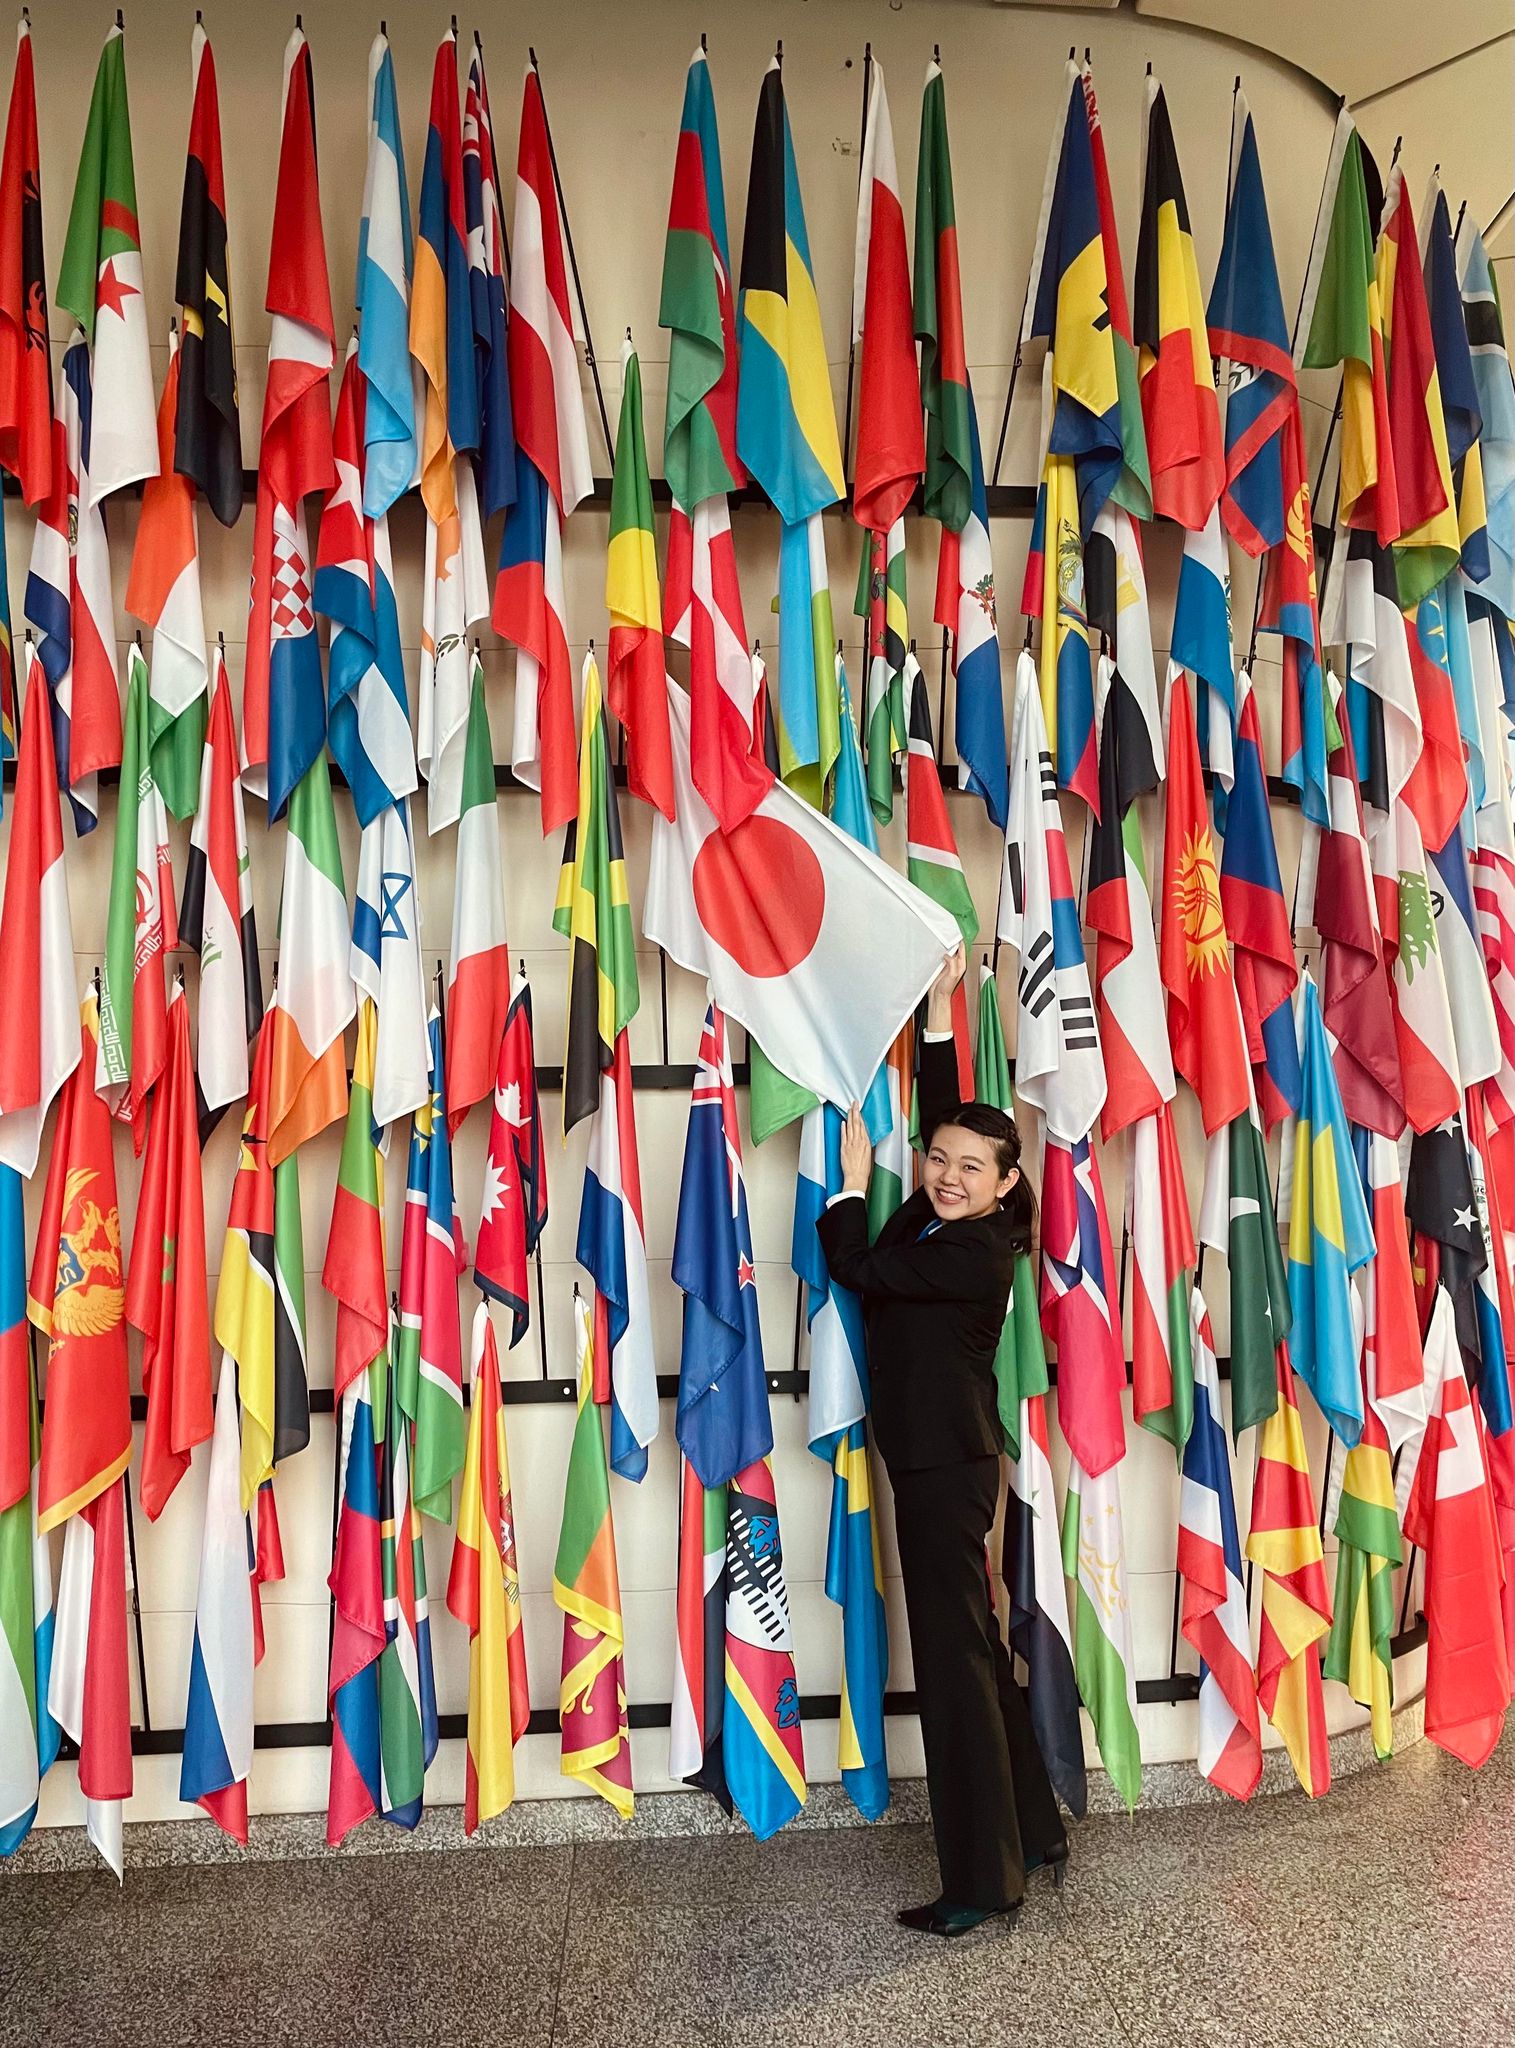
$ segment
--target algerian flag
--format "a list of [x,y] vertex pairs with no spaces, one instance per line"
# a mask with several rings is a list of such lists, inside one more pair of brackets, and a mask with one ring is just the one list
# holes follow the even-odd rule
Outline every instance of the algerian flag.
[[1069,1467],[1062,1531],[1064,1573],[1075,1585],[1075,1674],[1080,1696],[1094,1724],[1102,1762],[1129,1810],[1134,1810],[1141,1790],[1141,1756],[1137,1723],[1133,1644],[1117,1468],[1091,1478],[1074,1459]]

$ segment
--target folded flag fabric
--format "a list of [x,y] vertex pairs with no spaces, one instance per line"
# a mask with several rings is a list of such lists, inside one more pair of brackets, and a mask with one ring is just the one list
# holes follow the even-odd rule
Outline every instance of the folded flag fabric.
[[771,1460],[765,1456],[734,1476],[727,1489],[725,1652],[725,1690],[721,1737],[722,1762],[732,1803],[759,1842],[769,1839],[793,1818],[806,1802],[805,1762],[788,1593]]
[[478,472],[483,515],[490,518],[512,503],[515,486],[515,441],[509,381],[503,211],[499,167],[480,37],[476,29],[465,95],[462,140],[464,190],[480,425]]
[[1402,167],[1396,160],[1387,179],[1375,259],[1388,383],[1388,422],[1397,492],[1398,524],[1393,535],[1400,601],[1406,608],[1416,604],[1459,564],[1460,541],[1433,337],[1428,312],[1419,241]]
[[452,1479],[464,1468],[467,1428],[463,1411],[463,1366],[457,1283],[469,1264],[455,1198],[451,1144],[444,1111],[446,1051],[442,1017],[434,1002],[429,1016],[430,1096],[413,1113],[401,1245],[398,1334],[394,1354],[394,1382],[399,1411],[412,1431],[411,1480],[416,1509],[430,1518],[452,1522]]
[[729,1815],[733,1809],[722,1760],[725,1689],[724,1679],[727,1567],[727,1487],[705,1488],[690,1462],[682,1457],[676,1601],[677,1642],[669,1739],[669,1776],[708,1791]]
[[1152,1115],[1140,1119],[1131,1127],[1128,1202],[1129,1239],[1134,1258],[1134,1284],[1131,1299],[1133,1416],[1139,1424],[1170,1442],[1181,1458],[1195,1418],[1190,1278],[1197,1254],[1171,1104],[1162,1103]]
[[1503,317],[1483,236],[1472,213],[1463,213],[1456,240],[1456,259],[1481,424],[1478,446],[1482,466],[1489,568],[1486,578],[1473,580],[1475,589],[1507,618],[1515,617],[1515,382],[1511,376]]
[[382,1133],[392,1122],[422,1106],[429,1094],[428,997],[421,955],[421,899],[417,881],[409,799],[383,808],[361,834],[349,965],[355,991],[375,1004],[378,1033],[373,1081],[373,1118]]
[[334,1389],[338,1395],[386,1350],[390,1318],[385,1231],[383,1135],[373,1116],[373,1087],[378,1029],[375,1003],[366,996],[360,1006],[347,1116],[321,1282],[336,1301],[336,1327],[333,1360]]
[[611,1404],[610,1462],[617,1474],[637,1482],[646,1475],[648,1447],[658,1432],[659,1415],[629,1037],[621,1031],[610,1067],[600,1076],[600,1096],[589,1144],[575,1256],[594,1282],[595,1357]]
[[1075,1818],[1082,1818],[1087,1806],[1087,1780],[1050,1450],[1045,1393],[1024,1396],[1015,1433],[1019,1451],[1011,1457],[1005,1522],[1004,1573],[1010,1605],[1009,1626],[1011,1645],[1026,1665],[1028,1706],[1037,1743],[1056,1793]]
[[48,305],[43,236],[35,72],[29,22],[24,14],[18,29],[16,58],[0,170],[0,398],[0,463],[17,478],[28,506],[39,505],[52,489],[54,407],[51,350],[48,345]]
[[84,1798],[86,1834],[120,1881],[123,1875],[122,1804],[133,1792],[126,1605],[125,1480],[122,1476],[67,1519],[56,1608],[53,1659],[49,1679],[48,1712],[78,1751],[78,1783]]
[[[1023,1403],[1046,1393],[1049,1383],[1039,1310],[1037,1279],[1029,1249],[1016,1255],[1010,1297],[993,1364],[999,1420],[1010,1457],[1020,1457]],[[978,1023],[971,1074],[972,1099],[990,1104],[1014,1116],[1015,1105],[993,968],[986,962],[981,966]],[[869,1189],[870,1207],[879,1178],[877,1167]],[[901,1176],[902,1199],[910,1191],[908,1182]]]
[[1363,1308],[1362,1358],[1365,1402],[1365,1436],[1372,1417],[1381,1425],[1393,1453],[1423,1433],[1427,1414],[1423,1355],[1398,1144],[1377,1132],[1358,1134],[1358,1159],[1372,1219],[1377,1256],[1360,1270],[1359,1284]]
[[504,871],[492,747],[482,665],[475,641],[455,861],[453,918],[447,995],[452,1028],[447,1077],[447,1119],[454,1136],[470,1107],[490,1094],[511,1001],[511,983],[504,894]]
[[853,341],[860,344],[859,395],[853,475],[853,514],[859,525],[875,534],[887,533],[899,522],[923,472],[926,460],[918,386],[908,252],[892,127],[882,67],[874,57],[869,72],[859,188],[853,294]]
[[1375,886],[1386,957],[1392,973],[1391,991],[1406,1118],[1415,1132],[1431,1131],[1456,1112],[1461,1091],[1453,1022],[1425,849],[1417,821],[1407,802],[1398,801],[1385,828],[1375,835],[1372,845]]
[[605,597],[611,620],[607,696],[609,707],[627,733],[628,785],[634,795],[671,817],[673,796],[662,627],[650,485],[643,419],[640,363],[629,334],[622,350],[622,397],[614,462]]
[[564,1615],[562,1671],[559,1690],[562,1731],[562,1775],[576,1778],[603,1797],[623,1819],[631,1819],[634,1803],[624,1670],[624,1635],[603,1425],[593,1397],[594,1363],[589,1309],[577,1294],[574,1309],[578,1372],[577,1417],[570,1453],[559,1542],[553,1575],[553,1597]]
[[236,524],[243,504],[242,458],[218,86],[213,50],[198,19],[192,35],[192,107],[179,226],[175,296],[180,309],[181,333],[172,463],[162,465],[164,475],[171,466],[203,494],[214,516],[224,527]]
[[1300,1075],[1289,1004],[1297,982],[1292,919],[1285,899],[1272,826],[1256,695],[1245,669],[1240,676],[1240,709],[1234,759],[1234,782],[1224,804],[1225,823],[1219,875],[1221,910],[1233,949],[1233,971],[1255,1091],[1267,1132],[1299,1107]]
[[349,954],[346,888],[328,771],[323,756],[318,756],[292,795],[287,826],[279,924],[280,978],[272,1010],[274,1046],[270,1085],[268,1144],[274,1165],[282,1164],[305,1139],[343,1115],[347,1098],[343,1034],[357,1007]]
[[1060,1427],[1073,1455],[1088,1477],[1096,1479],[1120,1461],[1126,1451],[1121,1399],[1125,1383],[1125,1365],[1116,1274],[1098,1159],[1090,1137],[1068,1144],[1047,1129],[1042,1171],[1040,1304],[1043,1331],[1058,1350],[1058,1411]]
[[915,247],[915,333],[920,346],[920,388],[926,424],[924,511],[952,532],[960,534],[969,517],[972,492],[970,446],[972,404],[965,359],[959,255],[944,78],[939,62],[926,66],[916,186]]
[[439,1736],[422,1523],[411,1489],[412,1430],[399,1405],[393,1346],[385,1393],[385,1429],[379,1452],[379,1503],[384,1642],[378,1665],[381,1777],[380,1811],[385,1819],[408,1830],[418,1825],[423,1810],[425,1772],[434,1759]]
[[[953,917],[966,944],[978,935],[978,916],[963,868],[942,786],[934,750],[928,686],[915,656],[906,654],[903,674],[908,740],[905,769],[907,878]],[[874,758],[870,750],[870,778]]]
[[865,622],[868,663],[864,723],[869,798],[876,822],[886,825],[893,817],[894,764],[907,747],[906,672],[910,657],[906,581],[905,523],[901,517],[886,531],[867,532],[861,554],[859,588],[853,611]]
[[1092,1720],[1102,1762],[1128,1810],[1133,1812],[1141,1794],[1141,1762],[1135,1682],[1135,1664],[1118,1475],[1113,1468],[1094,1478],[1085,1472],[1074,1458],[1069,1470],[1062,1525],[1062,1562],[1064,1574],[1074,1587],[1074,1668],[1079,1695]]
[[[968,514],[959,532],[944,526],[939,562],[935,617],[953,633],[954,739],[958,759],[960,787],[982,797],[991,822],[1002,827],[1006,818],[1008,768],[994,576],[978,425],[970,389],[968,426],[970,495]],[[1070,773],[1068,786],[1082,789],[1078,777]]]
[[510,1474],[498,1357],[488,1306],[481,1301],[475,1311],[471,1341],[472,1397],[457,1528],[447,1592],[447,1608],[469,1632],[469,1679],[464,1831],[471,1836],[479,1824],[508,1809],[515,1797],[514,1748],[526,1731],[530,1710]]
[[1230,1289],[1230,1330],[1233,1436],[1273,1415],[1278,1401],[1278,1369],[1274,1353],[1289,1331],[1291,1312],[1287,1275],[1275,1217],[1271,1183],[1260,1122],[1254,1105],[1209,1139],[1198,1233],[1201,1242],[1227,1254]]
[[1324,1659],[1324,1676],[1345,1684],[1353,1699],[1370,1709],[1374,1754],[1384,1760],[1393,1750],[1393,1638],[1395,1627],[1394,1573],[1404,1562],[1388,1436],[1370,1405],[1359,1440],[1346,1454],[1333,1526],[1338,1542],[1333,1624]]
[[1346,650],[1346,710],[1363,800],[1377,814],[1387,814],[1405,789],[1420,759],[1423,737],[1405,613],[1400,610],[1392,553],[1369,533],[1344,528],[1333,551],[1321,612],[1321,632],[1326,643]]
[[333,1599],[328,1701],[332,1730],[327,1822],[327,1844],[337,1847],[353,1829],[379,1811],[383,1798],[379,1666],[387,1642],[378,1467],[370,1373],[356,1373],[341,1395],[339,1416],[341,1488],[329,1585]]
[[516,984],[500,1043],[495,1078],[475,1255],[475,1282],[483,1292],[512,1310],[511,1347],[522,1339],[530,1320],[528,1259],[538,1242],[548,1214],[547,1179],[535,1069],[530,986],[523,965],[518,967]]

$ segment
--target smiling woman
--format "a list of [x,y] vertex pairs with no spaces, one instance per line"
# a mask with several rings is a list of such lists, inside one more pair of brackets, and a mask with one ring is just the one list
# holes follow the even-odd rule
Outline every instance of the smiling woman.
[[1027,1870],[1066,1861],[1066,1835],[992,1609],[984,1548],[997,1501],[999,1446],[993,1362],[1007,1308],[1015,1257],[1030,1243],[1030,1196],[1019,1173],[1020,1139],[1012,1118],[987,1103],[957,1103],[950,1005],[966,963],[959,947],[931,989],[919,1074],[921,1128],[929,1141],[921,1186],[869,1245],[865,1201],[872,1151],[856,1104],[843,1136],[844,1184],[818,1225],[832,1277],[862,1295],[877,1442],[890,1474],[942,1890],[938,1900],[899,1914],[907,1926],[949,1937],[1020,1905]]

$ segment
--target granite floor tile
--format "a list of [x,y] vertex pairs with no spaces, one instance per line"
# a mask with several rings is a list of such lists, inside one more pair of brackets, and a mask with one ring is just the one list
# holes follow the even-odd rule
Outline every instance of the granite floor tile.
[[533,1849],[504,1853],[352,1858],[339,1863],[197,1868],[138,1873],[123,1891],[95,1883],[73,1912],[33,1939],[23,1974],[0,2008],[0,2042],[152,2043],[156,2044],[300,2042],[304,2048],[336,2044],[459,2043],[506,2038],[517,2048],[551,2041],[572,1851]]
[[749,1837],[676,1839],[638,1843],[578,1844],[573,1875],[575,1901],[587,1896],[603,1908],[748,1907],[758,1898],[771,1906],[818,1902],[894,1908],[934,1897],[941,1888],[931,1832],[927,1825],[894,1825],[782,1834],[763,1844]]

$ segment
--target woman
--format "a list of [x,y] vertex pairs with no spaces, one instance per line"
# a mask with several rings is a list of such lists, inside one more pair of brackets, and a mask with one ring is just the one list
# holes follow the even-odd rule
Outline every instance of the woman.
[[865,1200],[873,1154],[857,1104],[850,1112],[842,1139],[843,1186],[818,1224],[832,1278],[861,1295],[866,1329],[875,1440],[890,1475],[942,1892],[936,1902],[899,1912],[901,1924],[950,1938],[1020,1905],[1027,1870],[1066,1862],[1067,1837],[992,1608],[985,1547],[998,1499],[1001,1438],[992,1365],[1006,1315],[1015,1256],[1030,1246],[1033,1203],[1019,1172],[1020,1139],[1012,1118],[987,1104],[958,1104],[950,1007],[966,963],[959,947],[930,989],[918,1080],[921,1133],[928,1142],[921,1184],[869,1246]]

